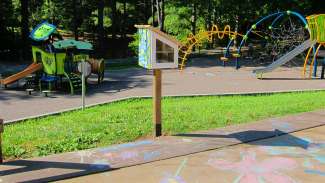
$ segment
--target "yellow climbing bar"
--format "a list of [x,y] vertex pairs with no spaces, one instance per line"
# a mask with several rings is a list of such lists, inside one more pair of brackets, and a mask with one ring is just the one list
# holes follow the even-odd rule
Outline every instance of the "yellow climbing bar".
[[184,68],[187,57],[191,54],[194,47],[198,46],[202,46],[202,44],[206,41],[212,42],[214,38],[223,39],[226,37],[230,39],[236,39],[237,36],[243,37],[243,35],[231,30],[231,27],[228,25],[225,26],[223,30],[219,29],[217,25],[213,25],[211,29],[207,31],[205,30],[199,32],[195,35],[191,34],[188,36],[187,40],[179,50],[180,67],[181,71]]

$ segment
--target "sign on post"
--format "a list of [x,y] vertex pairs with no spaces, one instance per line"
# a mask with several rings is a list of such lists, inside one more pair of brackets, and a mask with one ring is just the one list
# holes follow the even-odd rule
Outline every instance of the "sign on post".
[[167,69],[178,68],[178,49],[181,44],[177,40],[155,28],[148,25],[137,25],[134,27],[138,28],[138,33],[140,38],[139,43],[139,66],[143,67],[147,69],[152,69],[154,77],[153,80],[153,110],[154,134],[156,137],[161,136],[162,132],[162,120],[161,109],[162,83],[162,74],[161,69]]

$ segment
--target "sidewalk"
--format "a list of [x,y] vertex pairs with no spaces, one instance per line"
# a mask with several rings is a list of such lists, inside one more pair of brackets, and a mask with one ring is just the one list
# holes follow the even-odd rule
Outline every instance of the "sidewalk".
[[[183,72],[176,70],[169,70],[163,71],[163,96],[186,95],[208,95],[250,93],[271,92],[313,90],[321,90],[325,89],[325,81],[316,79],[314,80],[307,80],[301,79],[301,72],[300,68],[282,68],[264,76],[268,78],[260,81],[250,72],[256,68],[243,68],[237,71],[232,67],[223,67],[212,65],[216,61],[209,58],[200,58],[193,61],[205,63],[186,68]],[[62,111],[80,107],[81,103],[80,95],[56,94],[52,97],[47,98],[35,93],[31,96],[28,96],[25,91],[15,91],[14,89],[8,90],[0,89],[0,118],[2,118],[7,122],[24,118]],[[91,105],[113,101],[131,97],[152,96],[152,88],[151,83],[152,79],[151,72],[141,69],[130,69],[119,71],[111,71],[106,74],[105,82],[101,85],[92,85],[88,92],[86,101],[87,105]]]
[[[293,154],[299,150],[306,154],[299,155],[299,162],[308,159],[312,165],[307,170],[307,174],[310,173],[324,172],[325,170],[322,164],[325,145],[324,125],[325,123],[325,110],[320,110],[296,115],[269,119],[252,123],[227,127],[213,130],[162,137],[158,139],[151,139],[139,141],[107,147],[75,152],[59,154],[50,156],[30,159],[7,162],[0,166],[1,178],[2,182],[23,182],[27,181],[40,182],[45,182],[58,180],[97,173],[105,171],[112,171],[113,175],[117,169],[116,180],[127,181],[129,179],[123,179],[130,175],[121,168],[132,166],[136,166],[130,169],[139,168],[136,172],[140,175],[145,173],[146,168],[142,169],[135,165],[150,167],[151,164],[141,165],[147,163],[152,163],[153,166],[162,165],[156,169],[166,168],[165,162],[171,162],[171,166],[182,164],[179,160],[184,158],[167,160],[167,159],[189,155],[195,159],[197,153],[212,150],[216,150],[216,152],[207,152],[203,153],[205,158],[212,153],[216,153],[216,160],[206,161],[202,161],[200,166],[203,166],[202,172],[210,161],[212,168],[206,171],[212,171],[214,166],[218,169],[219,175],[224,171],[229,178],[228,183],[236,175],[246,171],[246,166],[250,167],[248,171],[255,171],[254,165],[258,162],[263,161],[257,168],[272,174],[278,175],[277,170],[282,170],[281,166],[287,166],[285,162],[289,162],[289,169],[298,167],[301,174],[301,165],[290,160],[276,158],[272,165],[272,158],[268,160],[255,159],[257,152],[247,151],[247,157],[243,159],[243,166],[239,163],[231,164],[226,161],[237,161],[241,151],[230,150],[241,144],[239,148],[257,146],[253,148],[269,151],[269,147],[275,147],[274,155],[278,155],[277,147],[283,148],[286,154],[288,147]],[[171,168],[165,176],[177,179],[180,174],[181,170],[175,172],[175,168]],[[147,181],[156,182],[161,178],[152,174],[151,179]],[[308,133],[306,137],[299,137],[293,132],[302,133]],[[194,161],[197,163],[187,165],[193,169],[197,165],[198,161]],[[138,177],[134,177],[134,181],[142,182],[140,180],[143,176]],[[239,172],[230,172],[232,166]],[[262,157],[273,155],[263,153]],[[127,173],[122,178],[120,172],[121,172]],[[234,153],[221,153],[228,150]],[[217,160],[224,156],[224,161]],[[199,160],[202,155],[199,154],[197,159]],[[217,156],[220,148],[221,155]],[[110,172],[104,175],[111,175]],[[157,170],[152,167],[152,171]],[[316,164],[318,159],[320,163]],[[95,176],[103,176],[100,174]]]
[[269,139],[256,141],[249,144],[243,144],[221,149],[194,154],[132,167],[125,168],[114,171],[96,174],[60,181],[58,182],[67,183],[110,182],[129,183],[131,179],[133,183],[227,183],[231,182],[250,183],[268,182],[269,183],[293,183],[297,182],[304,183],[317,183],[325,182],[325,164],[324,160],[325,146],[325,126],[323,126]]

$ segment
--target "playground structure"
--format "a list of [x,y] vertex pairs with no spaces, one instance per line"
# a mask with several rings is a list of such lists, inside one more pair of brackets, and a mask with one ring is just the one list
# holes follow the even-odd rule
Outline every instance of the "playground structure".
[[[245,44],[250,36],[255,35],[265,41],[262,54],[269,56],[269,60],[272,63],[263,68],[257,69],[253,71],[257,76],[258,78],[262,78],[264,74],[270,72],[292,60],[299,55],[303,55],[306,50],[309,49],[308,54],[304,57],[304,69],[303,74],[306,75],[306,69],[312,50],[314,54],[312,59],[310,62],[309,77],[313,76],[316,77],[317,73],[317,51],[314,46],[317,42],[321,45],[323,44],[321,38],[317,39],[318,33],[321,37],[322,31],[320,26],[324,24],[324,19],[322,15],[314,15],[306,18],[297,12],[289,11],[284,11],[271,14],[261,18],[254,24],[251,27],[244,36],[238,48],[236,62],[236,69],[240,69],[240,58],[242,54],[242,48]],[[257,31],[257,28],[265,29],[267,26],[267,29],[263,31]],[[263,58],[263,56],[259,54],[258,58]],[[264,25],[269,22],[268,26]]]
[[[212,30],[207,31],[203,30],[199,32],[199,33],[195,35],[191,34],[188,37],[186,42],[180,47],[179,51],[179,55],[180,69],[183,70],[186,61],[188,57],[192,52],[194,47],[198,46],[202,46],[202,43],[207,41],[212,42],[214,38],[219,38],[217,39],[221,40],[227,37],[231,40],[230,43],[233,43],[237,36],[243,37],[243,35],[238,33],[235,31],[231,31],[231,27],[228,25],[225,26],[223,30],[219,29],[217,25],[213,25],[211,29]],[[228,61],[228,58],[224,57],[220,58],[225,62]],[[228,52],[230,50],[231,44],[228,44],[227,49]]]
[[[324,14],[320,15],[313,15],[306,18],[297,12],[291,11],[283,11],[281,12],[273,13],[261,18],[254,24],[250,28],[245,35],[232,31],[229,25],[225,26],[224,30],[219,30],[218,26],[214,25],[211,30],[207,31],[202,30],[196,35],[190,34],[188,37],[186,42],[179,50],[180,69],[183,70],[186,60],[196,46],[200,47],[206,41],[212,42],[214,38],[223,39],[227,36],[229,40],[222,57],[219,58],[223,63],[223,65],[233,57],[235,60],[236,69],[241,68],[240,61],[243,56],[242,51],[244,46],[250,41],[252,42],[248,44],[256,45],[254,46],[248,45],[248,50],[253,49],[256,56],[251,58],[260,62],[270,63],[269,65],[263,68],[256,69],[252,72],[259,78],[262,78],[263,74],[270,72],[296,58],[297,56],[302,55],[301,58],[305,61],[304,66],[303,75],[306,75],[307,67],[309,64],[309,77],[317,75],[317,56],[321,46],[325,46],[324,35],[324,29],[325,21]],[[236,49],[235,53],[230,54],[237,45],[234,44],[237,37],[242,38],[240,43]],[[308,59],[311,55],[313,50],[313,56],[312,60]],[[309,48],[307,55],[303,53]],[[322,79],[324,76],[324,70],[321,75]],[[317,48],[315,48],[315,44],[319,44]]]
[[[316,46],[317,47],[312,58],[311,63],[310,65],[314,67],[310,67],[310,73],[309,77],[311,77],[311,70],[317,70],[317,58],[319,51],[322,46],[325,47],[325,14],[321,14],[317,15],[312,15],[307,17],[308,25],[310,29],[310,39],[313,40],[313,44],[309,49],[304,63],[303,74],[304,78],[306,74],[306,67],[308,63],[309,57],[313,49],[314,50]],[[322,71],[321,78],[324,78],[324,74],[325,58],[324,58]],[[318,46],[315,45],[319,44],[318,45]]]
[[49,90],[51,90],[53,84],[57,85],[59,80],[62,87],[67,82],[71,93],[74,94],[76,90],[81,90],[82,86],[81,73],[81,62],[86,61],[87,78],[91,73],[98,74],[98,84],[104,79],[104,70],[105,68],[103,60],[98,61],[93,59],[89,59],[89,54],[92,50],[92,45],[87,42],[78,41],[69,39],[63,40],[57,30],[56,26],[53,25],[46,22],[40,24],[31,32],[30,37],[33,41],[32,46],[33,63],[23,71],[1,80],[1,84],[6,86],[35,73],[37,74],[29,78],[26,83],[28,91],[35,89],[37,85],[42,92],[42,85],[47,85]]

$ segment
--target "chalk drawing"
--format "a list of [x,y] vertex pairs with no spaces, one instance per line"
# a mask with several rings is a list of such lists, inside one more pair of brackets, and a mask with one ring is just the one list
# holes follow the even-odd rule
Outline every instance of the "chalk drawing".
[[312,170],[306,169],[308,170],[303,171],[308,174],[312,174],[316,175],[325,176],[325,172],[317,170]]
[[158,151],[153,151],[151,152],[145,152],[143,156],[144,161],[149,161],[154,159],[160,156],[160,152]]
[[272,122],[271,123],[273,128],[276,129],[287,132],[292,131],[294,128],[295,127],[291,124],[287,122],[272,120]]
[[309,158],[305,158],[304,161],[303,166],[307,168],[313,168],[313,164],[311,162]]
[[142,146],[149,145],[153,144],[153,141],[149,140],[143,140],[145,141],[140,141],[129,143],[121,144],[112,146],[105,148],[103,148],[99,149],[99,152],[105,153],[113,151],[115,151],[128,148],[132,148]]
[[285,139],[288,141],[282,141],[282,143],[286,143],[287,145],[286,146],[290,146],[290,145],[295,144],[299,146],[304,147],[304,149],[295,147],[286,147],[284,146],[280,147],[260,147],[260,150],[267,152],[270,155],[285,155],[294,156],[305,157],[306,155],[310,158],[320,163],[325,164],[325,156],[324,152],[325,148],[325,143],[323,142],[316,142],[309,138],[300,138],[302,139],[297,138],[293,138],[291,139]]
[[177,170],[173,176],[171,173],[165,173],[165,177],[159,182],[164,183],[185,183],[184,179],[180,176],[180,174],[182,170],[186,165],[188,161],[188,159],[186,156],[183,161],[181,163],[177,169]]
[[188,142],[187,143],[193,142],[193,140],[188,138],[182,138],[183,143],[184,142]]
[[208,77],[212,77],[217,76],[215,74],[211,73],[206,73],[204,74]]
[[137,151],[123,151],[125,152],[121,152],[120,156],[122,160],[134,159],[138,157],[139,155]]
[[297,167],[297,163],[292,159],[280,157],[269,158],[264,160],[260,162],[256,160],[256,154],[253,150],[248,150],[241,153],[241,162],[231,162],[221,159],[212,159],[208,160],[208,164],[213,167],[220,170],[236,172],[236,173],[240,174],[234,181],[234,183],[258,183],[262,182],[277,183],[291,183],[296,182],[292,178],[286,175],[280,173],[281,170],[292,170]]
[[86,158],[90,158],[92,156],[92,152],[90,151],[80,151],[78,152],[77,153],[79,157],[80,155],[80,163],[84,163],[85,162],[84,159]]
[[99,159],[101,160],[95,160],[91,166],[92,168],[101,169],[107,168],[111,166],[110,165],[108,161],[104,159]]
[[112,152],[106,153],[105,152],[104,157],[106,157],[108,161],[112,162],[117,161],[123,161],[133,159],[135,159],[139,157],[139,153],[136,151],[123,151],[121,152],[114,152],[110,153]]

